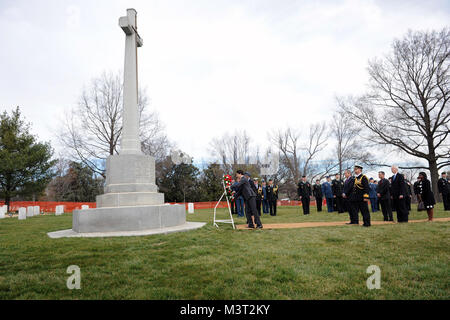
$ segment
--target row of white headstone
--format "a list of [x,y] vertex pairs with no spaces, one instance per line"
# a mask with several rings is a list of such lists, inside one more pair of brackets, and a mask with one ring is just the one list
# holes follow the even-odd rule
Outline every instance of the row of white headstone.
[[[21,220],[25,220],[27,216],[28,217],[36,216],[40,215],[40,206],[28,206],[27,208],[23,207],[19,208],[19,212],[18,219]],[[7,205],[0,206],[0,219],[4,219],[7,212],[7,207]],[[60,215],[64,213],[64,205],[59,205],[55,207],[55,215]],[[84,210],[89,209],[89,205],[82,205],[82,210]]]
[[27,217],[37,216],[40,215],[40,207],[38,206],[27,206],[29,207],[24,208],[26,207],[19,208],[19,220],[23,220]]

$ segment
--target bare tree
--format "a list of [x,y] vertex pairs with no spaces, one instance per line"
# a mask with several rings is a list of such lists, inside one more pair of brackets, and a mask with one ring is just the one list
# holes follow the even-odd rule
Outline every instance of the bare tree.
[[422,167],[430,170],[433,190],[437,190],[438,170],[450,164],[450,109],[448,102],[450,95],[449,86],[450,28],[445,28],[439,32],[415,32],[409,31],[403,39],[394,41],[391,53],[382,59],[375,59],[369,62],[370,90],[367,94],[344,105],[342,109],[349,113],[358,123],[367,129],[369,139],[382,146],[388,146],[414,157],[426,160],[429,165]]
[[[92,80],[90,86],[82,92],[78,105],[68,114],[59,134],[60,143],[70,152],[70,157],[82,162],[95,172],[105,177],[104,161],[109,155],[118,154],[122,129],[123,89],[123,82],[121,74],[103,73],[100,77]],[[164,128],[159,119],[157,113],[147,113],[148,101],[146,91],[140,89],[138,93],[138,105],[140,113],[140,135],[144,152],[162,159],[168,152],[169,145],[167,137],[164,132]]]
[[367,143],[361,143],[362,140],[359,136],[360,128],[358,123],[355,123],[349,113],[343,111],[345,103],[345,99],[337,96],[336,100],[339,108],[334,114],[331,126],[331,134],[336,143],[334,153],[337,160],[337,165],[338,173],[342,176],[344,170],[348,169],[356,162],[364,163],[370,165],[373,161],[373,156],[366,150]]
[[250,146],[251,140],[245,130],[241,131],[237,131],[231,135],[227,133],[221,137],[212,139],[210,143],[210,152],[217,162],[221,164],[224,171],[230,173],[236,170],[237,166],[244,169],[249,166],[252,159]]
[[311,174],[311,181],[313,182],[317,179],[321,180],[332,173],[337,171],[339,166],[339,165],[338,161],[337,163],[334,157],[318,161],[315,164],[314,169]]
[[301,149],[300,142],[300,131],[290,128],[286,128],[285,130],[279,130],[271,135],[271,139],[273,144],[279,149],[281,157],[280,160],[280,164],[286,168],[289,175],[285,177],[286,181],[295,184],[299,181],[300,177]]
[[[140,125],[141,127],[140,135],[142,150],[144,154],[150,155],[154,157],[156,162],[162,161],[168,156],[169,150],[175,148],[175,144],[171,142],[165,132],[165,127],[159,118],[157,113],[155,112],[146,115],[141,117]],[[140,113],[144,115],[144,110]]]
[[287,193],[288,197],[295,197],[297,185],[302,175],[310,177],[314,176],[317,165],[314,161],[325,148],[328,135],[325,122],[320,124],[312,124],[309,128],[309,133],[302,138],[301,131],[290,128],[279,130],[271,135],[271,141],[278,149],[280,153],[280,168],[278,175],[284,182],[280,190]]
[[309,134],[307,137],[307,141],[302,149],[304,150],[306,156],[305,157],[303,168],[303,175],[307,175],[311,171],[311,163],[317,156],[327,145],[327,139],[329,135],[326,129],[326,123],[319,123],[317,124],[312,124],[309,129]]
[[301,175],[309,175],[312,163],[314,160],[326,146],[328,135],[325,123],[319,123],[310,125],[308,135],[305,136],[305,139],[301,139],[301,131],[290,128],[280,130],[272,135],[272,143],[277,146],[281,154],[281,162],[290,170],[291,177],[294,182],[300,180]]
[[68,170],[70,165],[70,161],[64,158],[64,156],[60,153],[53,168],[54,172],[54,176],[51,182],[47,185],[46,192],[47,198],[56,201],[63,201],[59,196],[61,194],[67,193],[69,186],[67,182],[63,177],[64,177]]

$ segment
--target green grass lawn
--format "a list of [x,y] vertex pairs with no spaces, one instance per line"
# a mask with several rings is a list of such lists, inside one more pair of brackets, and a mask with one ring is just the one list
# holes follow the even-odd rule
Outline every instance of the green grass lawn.
[[[212,226],[212,210],[196,210],[196,213],[187,215],[189,221],[204,221],[209,223],[204,227],[194,231],[170,234],[138,237],[49,239],[46,232],[72,228],[72,215],[31,217],[24,221],[11,218],[0,220],[0,299],[450,299],[450,224],[446,222],[382,225],[369,228],[349,226],[270,230],[232,230],[231,225],[224,224],[218,229]],[[348,220],[348,214],[317,212],[313,206],[311,215],[303,216],[296,207],[279,207],[277,217],[263,216],[262,223],[271,223]],[[68,290],[65,284],[69,275],[65,272],[69,265],[78,265],[81,270],[81,290]],[[369,265],[378,265],[381,270],[381,290],[367,290],[366,280],[370,275],[365,272]],[[450,212],[444,212],[440,203],[434,217],[450,217]],[[427,214],[413,211],[409,219],[425,219]],[[374,213],[372,219],[382,221],[382,213]],[[226,210],[220,209],[219,215],[226,218]],[[243,224],[246,220],[239,218],[235,222]]]

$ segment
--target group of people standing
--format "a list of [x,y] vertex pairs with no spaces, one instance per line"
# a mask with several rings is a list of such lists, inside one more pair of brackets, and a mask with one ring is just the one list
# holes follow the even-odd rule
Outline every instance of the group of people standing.
[[254,228],[256,223],[256,228],[263,228],[259,218],[261,215],[261,208],[263,214],[269,214],[272,216],[276,216],[277,211],[278,187],[271,178],[268,181],[268,185],[264,179],[259,185],[258,178],[252,179],[250,173],[237,170],[236,175],[236,180],[232,181],[231,189],[234,193],[231,203],[231,208],[232,214],[236,214],[240,217],[244,217],[244,212],[247,219],[248,228]]
[[[386,179],[384,171],[378,173],[379,181],[372,178],[368,179],[362,172],[363,166],[355,165],[354,174],[349,170],[344,171],[345,180],[340,180],[340,174],[336,174],[334,181],[327,175],[326,180],[322,185],[318,179],[312,187],[304,175],[298,184],[297,193],[302,203],[303,211],[305,215],[310,213],[310,199],[313,194],[315,198],[318,212],[322,211],[322,200],[326,199],[328,212],[349,213],[350,219],[349,224],[359,224],[359,211],[363,215],[364,226],[370,226],[370,214],[368,208],[368,202],[370,201],[372,212],[378,211],[381,205],[384,221],[394,221],[392,211],[397,212],[397,222],[408,222],[409,211],[411,210],[411,185],[398,170],[396,165],[391,167],[392,177]],[[436,202],[431,188],[431,184],[425,172],[420,172],[417,181],[414,185],[414,191],[419,201],[427,212],[429,221],[433,220],[433,209]],[[450,185],[444,172],[438,184],[439,190],[444,200],[444,210],[450,210]]]
[[[379,180],[369,179],[362,172],[364,168],[360,165],[355,165],[353,172],[348,169],[344,171],[345,180],[340,180],[340,175],[336,173],[334,181],[327,175],[326,180],[322,185],[318,179],[312,187],[304,175],[298,184],[297,193],[302,203],[304,215],[310,214],[310,207],[311,195],[315,197],[318,212],[322,211],[322,200],[326,199],[328,212],[349,213],[350,220],[349,225],[359,224],[359,212],[361,212],[364,227],[368,227],[372,224],[368,204],[370,200],[372,212],[378,211],[380,207],[385,221],[394,221],[393,211],[397,212],[397,222],[402,223],[408,222],[409,211],[411,210],[411,185],[398,170],[398,166],[392,165],[391,170],[393,175],[387,179],[384,171],[378,171]],[[236,181],[233,180],[231,187],[233,194],[231,205],[231,211],[241,217],[246,216],[248,228],[263,228],[260,218],[262,209],[263,214],[269,214],[275,216],[277,212],[278,187],[271,178],[267,184],[263,179],[260,185],[257,178],[252,179],[250,173],[237,170]],[[435,200],[431,185],[425,172],[420,172],[417,180],[414,184],[414,193],[423,209],[427,211],[429,221],[433,220]],[[438,182],[438,186],[444,202],[444,210],[450,210],[450,184],[444,171]]]
[[336,211],[340,213],[349,212],[350,218],[349,224],[359,224],[359,217],[358,212],[360,211],[363,217],[364,222],[363,226],[367,227],[371,225],[367,202],[369,199],[369,181],[366,176],[362,174],[363,167],[359,165],[355,165],[354,169],[355,177],[350,170],[345,170],[346,181],[342,181],[339,174],[335,174],[335,179],[331,182],[331,178],[327,176],[327,181],[321,185],[320,180],[316,180],[312,189],[310,183],[306,181],[306,176],[302,176],[302,180],[299,182],[297,192],[302,203],[303,211],[305,215],[310,213],[310,198],[313,194],[316,200],[317,211],[322,211],[322,200],[325,195],[328,212]]

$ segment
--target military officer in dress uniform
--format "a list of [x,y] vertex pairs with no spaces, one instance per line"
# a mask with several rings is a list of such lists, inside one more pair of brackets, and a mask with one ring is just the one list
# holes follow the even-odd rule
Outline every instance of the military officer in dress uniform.
[[310,183],[306,180],[306,176],[303,175],[301,180],[298,185],[298,189],[297,192],[299,197],[302,202],[303,211],[304,215],[306,215],[310,213],[310,203],[311,191],[311,187]]
[[441,177],[438,181],[438,192],[441,193],[443,201],[444,206],[444,210],[446,211],[450,210],[450,184],[447,179],[447,175],[446,172],[441,172]]
[[396,211],[396,208],[395,208],[393,199],[392,194],[392,177],[390,177],[388,178],[389,184],[389,192],[391,196],[391,202],[390,200],[391,206],[391,208],[393,212]]
[[369,181],[369,196],[372,212],[377,212],[377,202],[378,202],[376,189],[377,185],[373,182],[376,181],[372,178],[370,178]]
[[261,217],[261,213],[262,195],[262,187],[258,182],[258,178],[254,178],[254,185],[256,189],[256,193],[257,195],[256,200],[256,204],[259,217],[260,215]]
[[322,191],[322,187],[318,178],[313,186],[313,194],[315,198],[316,202],[317,212],[321,212],[322,210],[322,202],[323,196]]
[[344,213],[344,210],[342,201],[343,185],[344,185],[342,180],[340,180],[340,174],[336,174],[335,177],[336,178],[332,181],[332,185],[333,197],[336,204],[336,210],[340,213]]
[[368,179],[362,172],[363,167],[357,164],[354,168],[355,175],[353,188],[350,197],[351,204],[353,208],[355,217],[357,217],[360,210],[363,217],[363,226],[368,227],[371,225],[369,209],[368,210],[369,192],[369,183]]
[[265,180],[262,180],[262,187],[261,185],[262,193],[262,202],[263,212],[264,214],[268,214],[269,212],[269,204],[267,194],[267,188],[268,188],[266,184]]
[[412,186],[409,180],[405,179],[405,181],[407,193],[405,200],[406,206],[408,211],[411,211],[411,201],[412,193],[411,188]]
[[271,216],[276,216],[278,195],[278,186],[274,184],[272,179],[269,180],[269,185],[267,186],[267,190],[266,190],[269,203],[269,211]]
[[383,171],[379,171],[378,176],[380,180],[376,188],[377,196],[381,205],[384,221],[393,221],[393,218],[391,204],[390,185],[389,181],[385,178],[385,172]]
[[357,213],[355,218],[355,216],[353,207],[351,202],[350,201],[351,191],[352,193],[354,182],[354,178],[351,171],[351,170],[346,169],[344,173],[345,178],[343,191],[342,195],[345,209],[349,214],[350,222],[346,224],[359,224],[358,220],[358,216]]

